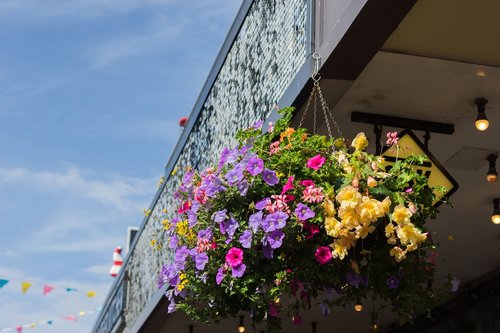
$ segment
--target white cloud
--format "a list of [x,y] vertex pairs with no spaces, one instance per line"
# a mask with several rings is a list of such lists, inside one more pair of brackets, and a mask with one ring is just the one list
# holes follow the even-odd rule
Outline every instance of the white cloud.
[[182,32],[182,24],[163,24],[161,25],[156,25],[145,32],[130,34],[117,37],[113,40],[109,40],[90,48],[87,52],[88,56],[92,59],[92,67],[97,68],[103,67],[116,61],[144,54],[150,54],[156,50],[163,48],[171,42],[176,37]]
[[154,186],[154,181],[134,178],[112,177],[106,180],[99,180],[87,178],[77,167],[71,167],[64,171],[40,171],[30,170],[26,168],[0,168],[0,184],[5,183],[24,183],[39,187],[49,192],[58,191],[68,194],[89,199],[105,205],[111,205],[110,209],[114,209],[127,212],[140,209],[144,201],[143,197],[152,194],[151,188]]

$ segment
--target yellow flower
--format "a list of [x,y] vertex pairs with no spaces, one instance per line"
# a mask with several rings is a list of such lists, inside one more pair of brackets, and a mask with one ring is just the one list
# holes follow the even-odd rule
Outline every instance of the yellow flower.
[[383,216],[384,214],[382,203],[375,199],[370,198],[363,195],[362,201],[356,209],[356,211],[360,217],[363,222],[366,223],[372,222]]
[[171,175],[174,176],[178,171],[178,167],[176,167],[172,170]]
[[324,200],[323,205],[324,214],[329,217],[333,217],[336,213],[336,210],[334,204],[331,200],[327,199]]
[[331,236],[332,237],[338,237],[339,233],[339,232],[342,227],[341,223],[334,217],[326,217],[325,222],[325,228],[327,235]]
[[395,247],[390,250],[390,255],[395,257],[396,262],[400,262],[406,258],[406,251],[404,251],[399,247]]
[[151,212],[151,210],[143,209],[143,213],[144,213],[146,217],[150,216]]
[[371,176],[370,175],[367,179],[367,183],[368,187],[372,188],[373,187],[377,186],[377,181]]
[[388,214],[390,212],[391,202],[390,198],[388,197],[386,197],[381,203],[384,214]]
[[152,239],[150,240],[150,244],[153,248],[155,246],[157,241],[155,240],[157,239]]
[[416,245],[417,246],[421,243],[425,241],[427,237],[427,233],[422,233],[412,224],[410,223],[403,226],[404,227],[399,227],[396,231],[396,233],[398,237],[403,245],[412,244]]
[[359,238],[364,239],[371,233],[375,230],[375,227],[371,225],[365,225],[358,227],[356,231],[356,238]]
[[395,231],[394,225],[391,223],[390,223],[386,225],[385,230],[385,234],[387,238],[389,238],[393,236]]
[[342,206],[339,210],[338,214],[341,221],[344,226],[350,229],[356,228],[356,227],[360,225],[360,218],[356,211],[357,210],[342,208]]
[[176,233],[180,236],[185,236],[188,232],[190,230],[188,226],[188,221],[182,221],[178,223],[177,222],[176,229]]
[[391,216],[393,221],[394,221],[399,224],[403,225],[410,222],[410,218],[412,215],[411,211],[403,205],[399,204],[401,205],[396,206]]
[[340,238],[341,239],[336,239],[330,246],[332,249],[332,255],[334,258],[338,258],[342,260],[344,259],[345,255],[347,255],[349,249],[355,244],[356,240],[355,235],[352,233],[348,233],[350,234],[346,237]]
[[339,204],[340,204],[341,208],[349,208],[354,209],[360,203],[362,196],[355,187],[349,185],[341,189],[339,193],[337,194],[336,199]]
[[362,132],[358,133],[352,142],[351,145],[353,147],[357,150],[360,151],[364,150],[368,145],[368,141],[364,133],[365,132]]

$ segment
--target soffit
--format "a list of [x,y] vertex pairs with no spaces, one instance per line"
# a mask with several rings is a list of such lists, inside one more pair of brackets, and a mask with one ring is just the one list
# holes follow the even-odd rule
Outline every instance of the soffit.
[[497,17],[500,13],[500,0],[419,0],[384,45],[383,50],[430,57],[494,66],[500,66],[500,21]]

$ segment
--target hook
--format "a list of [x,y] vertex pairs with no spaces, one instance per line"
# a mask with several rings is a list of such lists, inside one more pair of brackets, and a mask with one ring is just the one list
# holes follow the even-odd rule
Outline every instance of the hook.
[[317,83],[320,81],[321,77],[320,72],[319,74],[320,67],[321,57],[319,53],[315,52],[312,56],[312,57],[314,60],[314,66],[313,73],[311,77],[314,82]]

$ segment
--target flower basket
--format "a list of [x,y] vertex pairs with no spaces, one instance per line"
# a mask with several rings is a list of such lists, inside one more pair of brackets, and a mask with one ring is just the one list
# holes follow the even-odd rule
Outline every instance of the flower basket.
[[[300,312],[316,305],[326,314],[335,306],[352,305],[367,298],[392,304],[394,310],[403,320],[419,311],[426,310],[437,297],[432,287],[436,246],[425,228],[426,219],[436,216],[437,211],[433,204],[435,189],[428,186],[426,177],[418,173],[413,166],[423,163],[423,156],[396,161],[388,170],[383,158],[365,152],[368,142],[363,133],[358,134],[349,147],[343,140],[309,133],[303,128],[293,129],[289,127],[293,109],[287,108],[280,111],[282,118],[265,133],[261,132],[262,121],[237,134],[238,145],[232,149],[224,149],[217,164],[201,172],[187,171],[176,194],[179,204],[178,212],[166,224],[166,245],[175,251],[175,260],[161,270],[159,286],[170,285],[166,295],[170,301],[169,311],[182,310],[195,320],[208,322],[247,312],[256,324],[265,320],[271,329],[279,327],[281,315],[287,315],[296,323],[300,323]],[[391,144],[398,144],[393,136]]]

